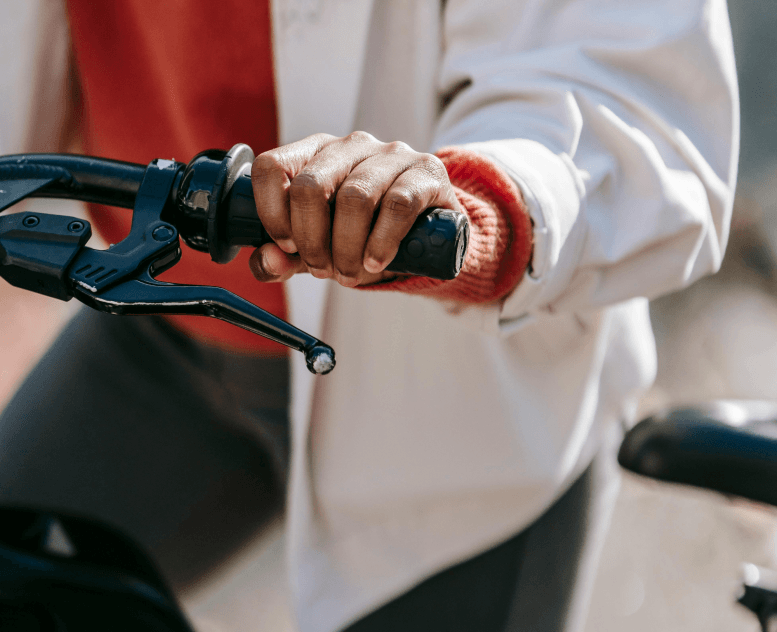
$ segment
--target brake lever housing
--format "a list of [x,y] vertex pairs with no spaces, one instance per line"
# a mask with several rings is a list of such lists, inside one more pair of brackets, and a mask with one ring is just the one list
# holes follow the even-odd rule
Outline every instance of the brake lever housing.
[[[130,233],[125,239],[105,250],[95,250],[85,245],[92,232],[88,221],[33,212],[0,217],[0,275],[13,285],[62,300],[74,297],[92,308],[114,314],[196,314],[224,320],[304,353],[309,371],[318,374],[329,373],[335,366],[334,350],[326,344],[245,300],[221,288],[163,283],[154,278],[180,261],[181,253],[178,230],[171,220],[184,221],[178,211],[183,165],[171,160],[154,160],[146,168],[134,198],[134,211]],[[9,187],[3,191],[14,189],[12,202],[0,195],[0,204],[10,205],[30,195],[45,195],[47,186],[73,187],[74,193],[60,197],[78,197],[78,182],[55,168],[32,185]],[[205,240],[217,230],[216,213],[220,196],[231,179],[227,168],[216,174],[210,191],[193,196],[197,200],[215,200],[215,210],[207,206],[208,215],[188,217],[188,221],[202,222]],[[24,171],[30,172],[29,164],[25,162]]]

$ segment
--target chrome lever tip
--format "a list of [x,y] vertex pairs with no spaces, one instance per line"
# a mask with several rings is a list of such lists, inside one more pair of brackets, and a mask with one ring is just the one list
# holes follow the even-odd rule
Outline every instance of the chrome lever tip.
[[318,344],[309,349],[305,350],[305,356],[307,367],[313,374],[320,375],[324,375],[332,371],[336,365],[334,351],[331,347],[322,344]]

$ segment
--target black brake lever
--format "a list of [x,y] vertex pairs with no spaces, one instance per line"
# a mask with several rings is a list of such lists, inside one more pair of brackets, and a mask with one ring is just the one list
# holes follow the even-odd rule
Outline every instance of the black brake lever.
[[97,310],[113,314],[131,315],[148,314],[179,314],[209,316],[228,322],[304,353],[309,370],[315,374],[326,374],[334,368],[335,362],[333,349],[319,340],[236,295],[219,287],[172,284],[156,280],[147,271],[137,278],[126,281],[96,294],[80,288],[75,289],[74,296],[83,303]]
[[[130,233],[123,241],[105,250],[95,250],[85,245],[91,235],[89,222],[75,218],[33,212],[0,217],[0,275],[13,285],[63,300],[74,297],[94,309],[115,314],[194,314],[218,318],[303,352],[309,369],[316,374],[327,374],[335,365],[334,349],[324,343],[222,288],[172,284],[158,281],[153,278],[177,263],[181,255],[178,231],[171,223],[162,220],[163,216],[172,216],[175,199],[171,194],[180,179],[183,165],[171,161],[155,160],[146,168],[134,200],[135,208]],[[57,178],[49,180],[61,189],[78,186],[55,172],[49,172]]]
[[[208,252],[216,263],[230,262],[241,246],[259,247],[270,240],[257,215],[250,178],[253,151],[245,145],[237,145],[228,152],[212,150],[199,154],[187,165],[169,160],[154,160],[147,166],[84,156],[47,154],[0,157],[0,212],[27,197],[67,198],[134,209],[130,234],[119,243],[101,251],[85,246],[92,232],[88,221],[70,217],[28,213],[0,217],[0,275],[13,285],[62,300],[75,297],[92,308],[115,314],[196,314],[218,318],[303,352],[312,373],[327,374],[335,365],[334,351],[326,344],[222,288],[162,283],[154,278],[179,261],[181,254],[179,236],[195,250]],[[468,239],[468,223],[464,214],[433,208],[420,217],[400,246],[400,252],[387,269],[441,279],[454,279],[462,266]]]

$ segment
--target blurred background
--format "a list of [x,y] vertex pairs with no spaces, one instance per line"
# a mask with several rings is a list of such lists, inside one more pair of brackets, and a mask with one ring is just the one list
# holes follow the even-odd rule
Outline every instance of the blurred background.
[[[777,400],[777,108],[777,12],[774,0],[731,1],[729,8],[735,41],[742,107],[742,146],[739,181],[731,237],[721,273],[653,303],[651,311],[658,344],[659,368],[657,383],[641,406],[645,415],[664,406],[719,398]],[[612,523],[594,589],[586,632],[645,631],[719,632],[758,630],[755,619],[734,603],[741,561],[777,568],[777,511],[704,492],[662,485],[624,474]],[[281,524],[273,524],[232,564],[182,599],[200,632],[254,629],[293,632],[283,576],[283,540]],[[0,410],[25,375],[78,306],[23,293],[0,280]],[[29,106],[34,27],[39,0],[0,0],[0,148],[4,154],[20,151],[24,134],[24,115]],[[81,213],[77,204],[36,202],[44,212]]]

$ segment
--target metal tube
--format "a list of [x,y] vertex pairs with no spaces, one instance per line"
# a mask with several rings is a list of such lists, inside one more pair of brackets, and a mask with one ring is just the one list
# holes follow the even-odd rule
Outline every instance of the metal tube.
[[0,169],[12,171],[17,168],[21,172],[39,165],[63,169],[69,172],[72,178],[68,181],[58,180],[33,193],[29,197],[44,197],[73,199],[82,201],[132,209],[135,199],[147,166],[143,165],[94,157],[64,154],[19,154],[0,157]]

